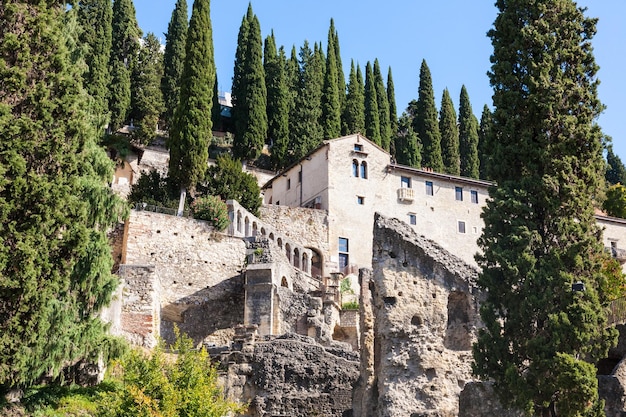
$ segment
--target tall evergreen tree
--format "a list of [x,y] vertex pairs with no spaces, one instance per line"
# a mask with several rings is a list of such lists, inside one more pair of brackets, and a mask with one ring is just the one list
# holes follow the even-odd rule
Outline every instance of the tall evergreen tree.
[[391,135],[391,126],[389,105],[387,91],[385,87],[378,59],[375,59],[373,67],[373,71],[377,102],[379,114],[379,123],[381,147],[387,151],[390,151]]
[[478,133],[478,150],[480,167],[479,168],[479,177],[482,179],[489,179],[488,171],[488,167],[491,162],[491,152],[490,137],[492,129],[492,118],[493,116],[488,106],[485,104],[483,108]]
[[417,105],[413,121],[413,127],[415,131],[420,139],[422,146],[422,165],[437,172],[442,172],[444,168],[442,157],[441,142],[441,136],[439,130],[437,114],[432,84],[431,73],[424,59],[421,64],[419,90]]
[[169,172],[170,178],[183,189],[191,189],[192,195],[198,181],[204,178],[208,159],[208,147],[212,138],[212,122],[211,118],[214,96],[215,70],[209,0],[195,0],[193,6],[187,37],[184,67],[181,79],[180,98],[171,129],[168,143],[170,151]]
[[163,58],[163,65],[164,69],[161,84],[161,89],[164,102],[164,112],[162,116],[165,126],[169,128],[173,118],[178,103],[180,91],[180,82],[183,70],[185,55],[185,49],[188,26],[188,8],[186,0],[177,0],[168,25],[168,30],[166,36],[166,43]]
[[163,72],[163,56],[160,50],[161,46],[159,41],[154,34],[148,33],[144,39],[144,42],[139,53],[133,76],[135,80],[136,90],[133,95],[134,99],[133,107],[137,128],[132,134],[142,143],[148,143],[155,137],[158,120],[164,106],[162,93],[160,88],[161,82],[161,75]]
[[421,154],[422,156],[420,141],[412,126],[412,117],[407,113],[403,113],[398,124],[398,129],[396,151],[396,157],[399,164],[417,168],[421,168]]
[[590,42],[596,31],[596,19],[587,18],[573,0],[538,1],[534,0],[496,1],[499,13],[489,34],[494,49],[489,77],[494,90],[493,153],[495,162],[490,171],[498,186],[490,189],[490,197],[483,212],[485,227],[478,244],[484,253],[476,258],[482,270],[477,281],[487,296],[480,310],[484,326],[474,347],[475,375],[495,380],[495,390],[506,405],[513,405],[541,416],[605,415],[593,405],[598,402],[596,369],[593,363],[606,356],[608,349],[616,342],[617,330],[607,327],[608,282],[622,277],[612,277],[609,255],[604,252],[599,229],[594,220],[594,198],[603,186],[602,133],[594,121],[603,108],[597,97],[597,69]]
[[80,36],[81,43],[88,46],[85,58],[88,70],[84,77],[85,88],[93,99],[90,111],[95,116],[98,127],[104,127],[108,120],[108,86],[110,81],[109,70],[109,63],[111,51],[112,33],[112,8],[110,0],[83,0],[78,3],[78,17],[82,32]]
[[[326,69],[324,77],[324,84],[322,94],[322,117],[321,122],[323,130],[323,135],[325,139],[330,139],[339,137],[341,132],[341,100],[339,96],[338,83],[337,66],[334,43],[334,33],[329,30],[328,39],[326,65]],[[333,24],[331,18],[331,30]]]
[[232,117],[235,121],[239,116],[235,108],[239,104],[238,101],[243,100],[246,95],[246,87],[245,78],[247,67],[246,61],[248,42],[248,38],[250,22],[254,16],[251,3],[249,3],[246,15],[242,19],[238,34],[237,45],[235,57],[232,86],[232,96],[233,112]]
[[459,133],[456,118],[456,113],[454,109],[454,105],[450,96],[448,89],[446,88],[443,93],[442,98],[439,121],[439,129],[441,136],[441,147],[442,159],[444,166],[444,172],[449,174],[456,175],[460,174],[459,139]]
[[354,61],[352,61],[347,90],[346,102],[344,108],[342,120],[342,134],[345,135],[357,133],[365,133],[364,105],[363,86],[359,84],[357,77],[357,72],[355,68]]
[[113,263],[106,232],[118,219],[124,208],[107,185],[113,170],[110,160],[96,143],[99,136],[89,121],[80,74],[69,58],[64,23],[65,1],[41,2],[11,1],[0,7],[0,60],[5,75],[0,93],[0,197],[0,329],[0,387],[26,386],[47,375],[58,376],[62,367],[81,359],[96,359],[108,346],[105,326],[97,314],[109,301],[118,280],[111,274]]
[[395,96],[395,90],[392,75],[391,67],[388,68],[387,83],[387,95],[389,106],[389,115],[391,136],[390,147],[390,153],[395,159],[396,155],[396,141],[398,134],[398,123],[397,106]]
[[135,15],[135,9],[131,0],[114,0],[112,12],[112,41],[110,61],[111,81],[109,89],[109,110],[111,114],[110,129],[114,132],[126,123],[131,110],[131,76],[136,60],[139,49],[139,40],[141,36],[141,32],[138,26]]
[[271,148],[271,161],[273,169],[280,169],[286,166],[289,134],[289,113],[290,109],[289,94],[290,94],[287,83],[287,62],[283,47],[281,47],[279,52],[276,51],[276,46],[273,32],[265,39],[264,58],[264,63],[268,98],[267,112],[268,116],[268,136],[272,145]]
[[460,95],[459,116],[459,140],[460,152],[461,174],[463,176],[477,179],[479,176],[479,168],[478,145],[479,138],[478,133],[478,126],[474,115],[472,109],[466,88],[463,84]]
[[365,87],[364,96],[365,102],[364,106],[365,116],[365,133],[366,137],[381,147],[380,124],[380,114],[378,108],[378,102],[375,81],[372,66],[368,60],[366,66]]
[[233,144],[233,153],[236,158],[253,160],[260,156],[267,137],[267,94],[262,54],[263,45],[259,20],[252,12],[251,4],[249,5],[246,17],[247,23],[247,30],[243,23],[239,33],[246,32],[243,47],[243,62],[241,66],[236,62],[235,67],[237,72],[240,67],[240,88],[236,93],[236,99],[233,105],[233,119],[235,130],[235,136]]
[[611,185],[619,184],[626,185],[626,168],[619,157],[613,151],[612,145],[607,146],[607,166],[605,176],[607,182]]

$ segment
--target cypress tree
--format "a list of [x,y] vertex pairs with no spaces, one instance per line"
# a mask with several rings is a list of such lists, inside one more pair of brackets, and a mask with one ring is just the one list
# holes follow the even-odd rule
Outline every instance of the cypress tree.
[[89,70],[83,75],[85,89],[93,99],[91,112],[96,118],[96,125],[103,128],[106,124],[108,119],[108,88],[110,80],[109,71],[109,63],[111,51],[112,33],[112,8],[110,0],[83,0],[78,3],[78,19],[81,26],[80,42],[87,46],[85,60]]
[[188,8],[186,0],[177,0],[168,25],[168,30],[166,36],[166,43],[163,58],[163,65],[164,69],[161,84],[161,89],[164,102],[164,111],[162,118],[165,126],[169,128],[173,118],[178,103],[180,91],[180,82],[184,65],[186,40],[188,27]]
[[[328,38],[326,68],[324,79],[324,83],[322,95],[322,117],[321,121],[322,125],[324,138],[330,139],[339,137],[341,132],[341,102],[338,89],[337,80],[337,67],[334,43],[334,34],[329,30]],[[332,18],[331,20],[331,30],[332,28]]]
[[241,67],[236,62],[236,70],[242,70],[238,75],[241,88],[237,91],[236,100],[233,106],[233,112],[235,131],[235,136],[233,144],[233,153],[236,158],[253,160],[260,156],[267,137],[267,94],[262,54],[263,45],[259,20],[252,12],[251,4],[246,17],[247,23],[247,30],[242,23],[241,32],[246,32],[245,43],[242,47],[243,51],[243,61]]
[[374,81],[375,85],[377,102],[379,114],[379,122],[381,147],[387,151],[390,149],[391,137],[391,131],[390,112],[387,91],[386,91],[378,59],[375,59],[373,69]]
[[413,122],[413,127],[415,131],[420,139],[422,146],[422,164],[436,172],[442,172],[444,168],[442,157],[441,142],[441,136],[439,130],[437,114],[430,71],[424,59],[421,64],[419,90],[416,112]]
[[490,138],[492,127],[492,118],[493,116],[488,106],[485,103],[481,117],[478,134],[479,138],[478,144],[479,164],[479,173],[481,179],[489,179],[488,171],[491,159],[491,151]]
[[459,133],[456,120],[456,114],[454,109],[454,105],[451,99],[448,89],[446,88],[443,93],[442,98],[439,122],[439,129],[441,136],[441,144],[442,158],[444,166],[444,172],[449,174],[456,175],[460,174],[459,139]]
[[287,82],[286,68],[287,64],[285,53],[283,48],[281,47],[279,52],[276,51],[276,46],[273,32],[266,38],[264,52],[266,85],[267,89],[268,99],[267,111],[268,117],[268,136],[272,145],[271,148],[271,163],[273,168],[277,170],[284,167],[287,159],[288,142],[289,132],[289,92]]
[[99,135],[88,121],[87,108],[78,70],[68,55],[64,22],[65,2],[41,2],[9,1],[0,6],[0,58],[5,76],[0,94],[0,198],[0,341],[0,387],[28,386],[45,375],[58,376],[62,367],[82,359],[94,360],[111,345],[98,313],[109,301],[118,280],[111,274],[113,262],[105,230],[117,222],[124,206],[112,193],[106,183],[111,177],[113,169],[111,161],[96,143]]
[[211,118],[214,96],[215,69],[210,14],[210,0],[194,0],[187,38],[184,66],[181,80],[179,104],[175,113],[174,122],[171,127],[168,145],[170,149],[169,176],[182,189],[191,189],[192,195],[198,181],[204,178],[208,159],[208,147],[212,138],[212,122]]
[[397,163],[417,168],[421,168],[421,147],[418,136],[413,129],[411,116],[404,112],[398,123],[398,129],[396,153]]
[[393,80],[392,75],[391,67],[388,68],[387,83],[387,94],[389,106],[389,111],[390,129],[391,135],[390,148],[390,152],[393,157],[396,158],[396,141],[398,133],[398,123],[397,108],[395,96],[395,92]]
[[466,88],[463,84],[460,95],[459,118],[459,141],[460,151],[461,175],[466,177],[475,178],[479,178],[478,135],[478,126],[474,115],[472,109]]
[[354,61],[352,61],[347,90],[346,103],[344,107],[342,121],[342,134],[346,135],[365,132],[364,105],[363,86],[359,84],[357,77],[357,72],[355,69]]
[[346,99],[346,81],[342,63],[338,33],[335,28],[334,21],[331,17],[329,32],[329,36],[332,33],[334,50],[335,59],[337,70],[337,88],[339,96],[340,108],[340,114],[344,115],[343,114],[343,110],[345,105]]
[[607,147],[607,166],[605,176],[607,182],[611,185],[619,184],[626,185],[626,168],[619,157],[613,151],[612,144]]
[[112,41],[110,63],[111,81],[108,99],[111,116],[110,125],[110,130],[115,131],[124,125],[131,111],[131,75],[135,65],[138,51],[141,32],[137,24],[135,13],[135,9],[131,0],[114,0],[112,12]]
[[366,137],[381,147],[380,124],[380,114],[378,108],[378,102],[374,76],[372,67],[369,60],[366,65],[365,92],[365,97],[364,95],[365,103],[364,107],[365,115],[365,131]]
[[616,341],[617,330],[607,327],[606,307],[610,292],[617,290],[609,282],[623,283],[620,269],[603,249],[601,231],[595,222],[593,197],[600,193],[603,183],[602,133],[594,121],[603,108],[597,97],[597,67],[590,42],[596,31],[596,19],[587,18],[572,0],[538,1],[534,0],[496,1],[499,13],[489,34],[494,48],[489,76],[494,92],[494,107],[492,152],[495,162],[489,170],[498,186],[490,188],[490,197],[483,212],[485,227],[478,244],[484,253],[476,257],[481,268],[478,283],[487,297],[480,309],[484,326],[473,349],[475,375],[495,380],[494,386],[504,403],[543,416],[605,415],[598,404],[597,370],[594,365]]
[[154,34],[148,33],[144,39],[144,43],[139,53],[136,67],[134,72],[135,84],[137,88],[133,96],[135,99],[133,107],[135,111],[134,116],[137,122],[137,128],[132,134],[142,143],[148,143],[155,137],[158,120],[164,106],[162,93],[160,88],[161,82],[161,75],[163,72],[163,56],[160,50],[161,46],[159,41]]
[[238,34],[237,45],[235,57],[232,86],[232,99],[233,109],[232,116],[234,125],[238,125],[236,121],[239,117],[247,116],[245,112],[238,112],[236,108],[239,104],[243,107],[244,99],[246,95],[246,89],[245,78],[247,66],[246,61],[246,52],[248,44],[248,38],[250,22],[253,18],[253,13],[251,4],[249,3],[246,15],[242,19]]

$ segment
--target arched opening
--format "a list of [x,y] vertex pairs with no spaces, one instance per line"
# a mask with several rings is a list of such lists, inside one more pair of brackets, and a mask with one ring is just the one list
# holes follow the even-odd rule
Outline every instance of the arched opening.
[[309,258],[307,253],[303,253],[302,256],[302,270],[307,273],[310,273],[309,262]]
[[241,233],[242,231],[242,215],[240,211],[237,211],[237,227],[236,225],[237,232]]
[[321,278],[324,272],[323,269],[323,258],[320,252],[313,248],[306,248],[311,250],[310,271],[311,276]]
[[250,225],[249,218],[246,216],[244,220],[244,236],[250,236]]
[[256,237],[258,233],[258,227],[256,222],[253,222],[252,225],[252,236]]
[[367,168],[367,162],[363,161],[361,164],[360,169],[361,178],[366,179],[367,179],[368,175]]
[[294,267],[299,268],[300,268],[300,253],[298,248],[295,248],[294,250],[293,263]]
[[261,236],[265,237],[266,236],[266,232],[265,228],[261,228]]
[[291,247],[289,243],[286,243],[285,246],[285,253],[287,258],[289,262],[290,264],[292,260],[292,258]]
[[270,240],[274,241],[274,236],[273,232],[270,232],[269,237]]
[[280,237],[277,239],[277,243],[278,247],[282,249],[283,245],[282,239]]
[[283,276],[281,280],[281,287],[289,288],[288,282],[286,278],[286,277]]
[[358,178],[359,172],[359,164],[357,160],[355,158],[352,162],[352,170],[353,176]]

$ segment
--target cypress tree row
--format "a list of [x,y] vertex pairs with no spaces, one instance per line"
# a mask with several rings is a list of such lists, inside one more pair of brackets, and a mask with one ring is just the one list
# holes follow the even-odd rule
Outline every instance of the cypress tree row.
[[334,21],[331,17],[330,27],[329,30],[329,34],[332,34],[333,40],[335,60],[337,68],[337,88],[339,96],[340,106],[340,113],[343,114],[343,110],[345,105],[346,97],[346,86],[345,75],[343,69],[341,54],[340,49],[338,33],[335,28]]
[[485,104],[483,108],[478,133],[478,139],[479,169],[479,177],[482,179],[489,179],[488,171],[488,167],[491,162],[491,151],[490,138],[492,127],[492,118],[493,116],[488,106]]
[[139,50],[139,38],[142,36],[135,17],[135,9],[131,0],[114,0],[112,12],[112,41],[110,62],[111,82],[109,89],[109,109],[111,114],[110,129],[114,132],[124,125],[128,120],[131,108],[131,75],[136,63],[137,54]]
[[170,150],[169,177],[183,189],[190,189],[193,195],[197,182],[203,179],[207,167],[208,153],[208,147],[212,138],[212,122],[211,117],[214,99],[215,70],[210,13],[210,0],[194,0],[187,38],[183,73],[181,79],[180,98],[171,129],[168,144]]
[[379,122],[381,147],[387,151],[390,151],[391,135],[392,137],[391,127],[389,105],[387,93],[382,76],[378,59],[375,59],[373,69],[374,81],[375,85],[377,102],[379,114]]
[[0,366],[0,387],[26,387],[45,375],[58,376],[62,367],[84,358],[93,360],[112,347],[98,313],[109,301],[118,281],[111,273],[113,262],[106,233],[126,208],[113,194],[107,184],[112,175],[113,165],[97,143],[98,136],[86,112],[85,92],[80,84],[81,76],[69,57],[64,24],[65,2],[8,1],[0,9],[0,58],[4,71],[12,76],[3,78],[3,87],[0,91],[0,195]]
[[456,119],[456,115],[452,101],[447,88],[443,91],[439,122],[439,129],[441,136],[441,145],[442,159],[444,166],[444,172],[449,174],[456,175],[460,174],[459,139],[459,134]]
[[88,68],[84,76],[84,87],[93,99],[93,103],[90,112],[96,117],[96,125],[100,128],[104,128],[108,120],[108,88],[110,80],[109,69],[109,62],[111,53],[112,31],[112,8],[110,0],[83,0],[78,3],[78,20],[81,27],[80,42],[84,45],[89,45],[86,49],[85,62]]
[[[337,73],[337,66],[334,43],[334,34],[329,29],[327,50],[326,69],[324,77],[324,83],[322,95],[322,117],[321,121],[323,130],[323,137],[327,139],[338,138],[341,132],[341,102],[337,82],[338,78]],[[331,21],[331,30],[332,28],[332,19]]]
[[476,257],[482,271],[477,282],[487,297],[480,309],[484,324],[473,350],[475,375],[495,380],[494,388],[504,403],[541,416],[605,415],[599,402],[595,363],[616,343],[617,330],[607,327],[606,307],[611,293],[619,295],[624,282],[619,265],[603,249],[600,228],[595,224],[593,198],[601,192],[605,165],[602,156],[602,133],[594,121],[603,109],[597,95],[597,68],[590,41],[596,32],[596,19],[587,18],[572,0],[519,0],[514,2],[498,0],[499,13],[489,34],[494,48],[489,76],[494,92],[494,107],[492,151],[494,162],[489,171],[498,186],[490,189],[490,197],[483,212],[485,227],[478,244],[484,253]]
[[161,82],[161,89],[164,102],[164,111],[162,117],[165,126],[169,128],[173,118],[178,103],[180,91],[180,82],[183,70],[185,55],[185,49],[188,26],[188,8],[186,0],[177,0],[168,25],[168,30],[166,36],[166,44],[163,56],[163,76]]
[[388,68],[387,83],[387,94],[389,106],[389,115],[391,136],[390,147],[390,153],[392,157],[396,158],[396,141],[398,133],[398,123],[397,108],[395,96],[395,92],[393,80],[392,75],[391,67]]
[[459,143],[460,149],[461,175],[466,177],[475,178],[479,178],[479,170],[478,143],[479,139],[478,134],[478,126],[474,115],[472,109],[466,88],[463,84],[460,95],[459,120]]
[[606,181],[611,185],[619,184],[626,185],[626,168],[619,157],[613,151],[612,144],[607,147],[607,166],[605,176]]
[[439,130],[437,114],[430,71],[424,59],[420,69],[420,76],[419,91],[413,123],[413,127],[419,138],[422,146],[422,165],[436,172],[443,172],[444,168],[442,157],[441,142],[441,136]]
[[290,107],[286,71],[287,64],[284,49],[281,47],[279,52],[276,51],[276,46],[273,32],[265,40],[264,56],[265,64],[264,62],[268,102],[267,106],[268,122],[268,135],[271,145],[271,163],[273,168],[277,170],[283,168],[287,158],[289,130],[289,115]]
[[378,108],[378,102],[374,76],[372,67],[369,61],[366,65],[365,92],[365,133],[366,137],[381,147],[380,124],[380,114]]
[[233,103],[232,115],[233,123],[236,127],[238,118],[247,116],[244,111],[239,112],[237,107],[240,105],[242,110],[246,94],[246,79],[245,79],[247,67],[246,60],[247,55],[246,53],[248,42],[248,38],[250,22],[253,18],[253,13],[251,3],[249,3],[246,15],[242,19],[238,34],[237,45],[235,57],[232,86],[232,105]]
[[342,120],[342,134],[346,135],[365,132],[364,103],[363,86],[359,84],[355,68],[354,61],[352,61],[349,77],[349,82],[347,88],[346,102],[344,108]]
[[409,114],[403,113],[398,124],[398,129],[396,151],[396,157],[399,164],[405,165],[416,168],[421,168],[421,145],[419,139],[412,126],[412,120]]
[[154,34],[150,33],[144,38],[144,43],[139,52],[138,57],[133,76],[134,78],[134,83],[137,87],[133,95],[134,100],[133,107],[133,117],[136,121],[136,129],[133,133],[140,143],[148,144],[156,135],[157,125],[164,106],[162,93],[160,88],[161,82],[161,75],[163,72],[163,56],[160,51],[161,46],[159,41]]

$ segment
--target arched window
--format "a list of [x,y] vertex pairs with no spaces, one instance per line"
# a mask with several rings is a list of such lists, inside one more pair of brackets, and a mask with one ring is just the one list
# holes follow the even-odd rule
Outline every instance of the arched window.
[[278,247],[282,249],[282,243],[283,243],[281,238],[279,237],[277,240],[277,245],[280,246]]
[[356,159],[352,161],[352,166],[353,176],[358,178],[359,174],[358,172],[359,166],[359,164],[357,160]]
[[294,250],[294,254],[293,263],[294,267],[299,268],[300,268],[300,254],[298,248],[295,248]]
[[367,171],[367,162],[363,161],[361,164],[360,169],[360,174],[361,178],[366,179],[368,174]]
[[308,255],[307,253],[303,253],[302,256],[302,270],[307,273],[309,273],[310,272],[309,267]]
[[286,243],[285,246],[285,251],[286,257],[287,257],[289,262],[291,263],[292,258],[291,247],[289,243]]
[[240,211],[238,211],[237,214],[237,232],[241,233],[242,231],[242,215]]

